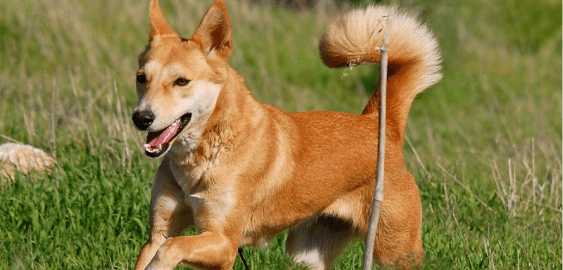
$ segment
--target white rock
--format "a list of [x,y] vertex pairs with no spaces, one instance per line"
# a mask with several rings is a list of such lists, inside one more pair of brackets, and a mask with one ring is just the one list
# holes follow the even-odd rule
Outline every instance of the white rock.
[[16,171],[20,171],[26,173],[32,170],[40,171],[47,170],[57,162],[42,150],[31,146],[15,143],[6,143],[1,145],[0,146],[0,179],[8,177],[13,179]]

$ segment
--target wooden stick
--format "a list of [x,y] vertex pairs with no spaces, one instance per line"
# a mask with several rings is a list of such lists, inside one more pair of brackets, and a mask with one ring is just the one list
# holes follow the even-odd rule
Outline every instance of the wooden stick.
[[376,182],[369,224],[365,242],[365,249],[363,259],[363,270],[372,270],[374,245],[376,232],[383,199],[384,183],[384,163],[385,149],[386,103],[386,88],[387,76],[388,54],[389,35],[391,19],[391,14],[388,14],[385,32],[382,45],[379,49],[381,54],[380,57],[380,103],[379,122],[378,157],[376,176]]

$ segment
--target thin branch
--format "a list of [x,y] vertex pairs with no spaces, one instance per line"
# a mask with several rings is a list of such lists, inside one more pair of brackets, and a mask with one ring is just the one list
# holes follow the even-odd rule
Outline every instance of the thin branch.
[[380,102],[379,125],[378,150],[378,157],[375,189],[372,204],[369,224],[365,244],[365,248],[363,260],[363,270],[372,270],[373,254],[375,239],[379,217],[381,210],[381,205],[383,200],[384,182],[384,167],[385,145],[386,107],[386,89],[387,75],[388,53],[389,36],[391,20],[391,13],[387,17],[387,23],[385,27],[385,32],[382,45],[379,49],[381,53],[380,60]]

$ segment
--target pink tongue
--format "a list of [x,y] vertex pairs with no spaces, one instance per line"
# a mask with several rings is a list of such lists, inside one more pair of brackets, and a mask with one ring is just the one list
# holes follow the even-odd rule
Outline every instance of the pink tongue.
[[177,132],[179,128],[179,121],[176,121],[159,135],[159,136],[153,139],[149,142],[149,146],[153,148],[157,148],[161,145],[166,143],[170,141]]

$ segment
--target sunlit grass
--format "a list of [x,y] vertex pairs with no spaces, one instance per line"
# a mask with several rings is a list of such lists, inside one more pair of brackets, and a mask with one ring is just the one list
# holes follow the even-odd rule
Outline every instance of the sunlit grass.
[[[424,210],[423,237],[425,252],[424,269],[559,269],[561,265],[561,3],[551,1],[522,2],[514,0],[500,2],[476,1],[432,1],[405,0],[392,2],[416,13],[433,29],[442,50],[444,80],[415,99],[409,119],[405,147],[406,165],[418,181]],[[148,1],[25,1],[0,1],[0,143],[14,140],[43,148],[58,160],[58,167],[50,174],[18,175],[14,183],[0,187],[0,269],[131,269],[148,233],[147,215],[152,180],[158,161],[147,160],[142,153],[143,136],[132,127],[130,113],[135,104],[134,81],[137,54],[144,48],[148,35]],[[331,70],[323,66],[318,56],[317,42],[337,7],[332,4],[297,12],[270,5],[255,5],[229,1],[228,6],[233,26],[234,52],[229,63],[246,78],[246,83],[258,100],[278,106],[288,111],[335,110],[359,113],[367,101],[377,80],[377,66],[360,66],[350,70]],[[160,0],[173,29],[188,38],[211,1]],[[298,269],[283,252],[285,234],[280,234],[265,251],[246,247],[244,253],[252,269]],[[363,245],[354,241],[333,269],[360,269]],[[235,269],[244,269],[238,260]]]

